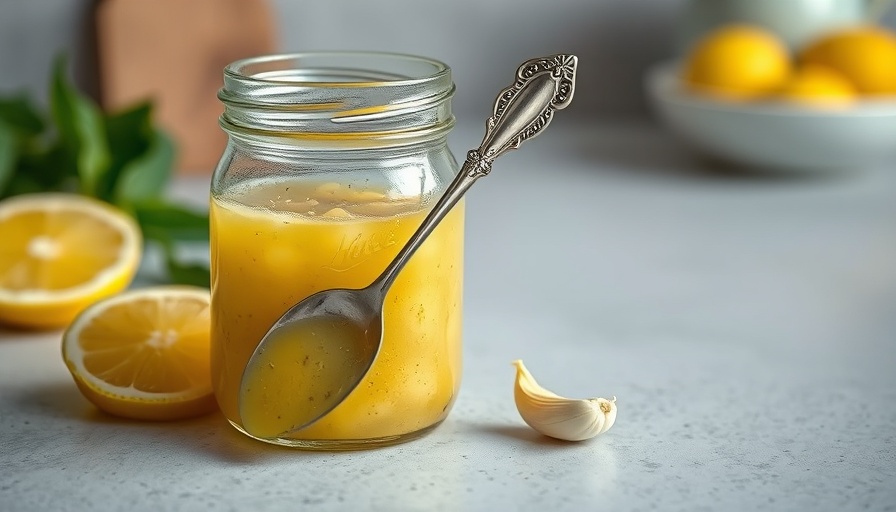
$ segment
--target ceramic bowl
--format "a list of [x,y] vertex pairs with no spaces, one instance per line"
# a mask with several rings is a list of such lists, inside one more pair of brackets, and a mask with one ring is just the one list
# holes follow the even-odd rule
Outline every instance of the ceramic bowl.
[[647,93],[656,112],[669,128],[699,151],[749,168],[806,172],[825,172],[859,169],[877,164],[896,155],[896,100],[860,100],[849,106],[827,108],[809,107],[783,101],[729,102],[689,92],[679,80],[679,66],[674,63],[665,63],[650,69],[646,78]]

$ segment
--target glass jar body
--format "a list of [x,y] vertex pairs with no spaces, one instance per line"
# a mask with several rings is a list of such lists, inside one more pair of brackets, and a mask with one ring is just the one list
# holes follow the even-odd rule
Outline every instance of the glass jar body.
[[[446,144],[445,133],[401,142],[374,143],[362,136],[333,134],[323,139],[229,131],[230,140],[213,178],[211,194],[212,372],[216,398],[226,418],[245,434],[239,406],[240,382],[248,359],[267,330],[289,307],[317,291],[334,288],[362,288],[374,281],[410,237],[457,171],[457,165]],[[459,390],[461,367],[462,288],[464,213],[461,203],[441,223],[403,269],[385,299],[382,347],[373,365],[361,383],[341,404],[310,426],[263,441],[309,449],[351,449],[395,443],[415,438],[439,424],[447,415]],[[284,354],[282,363],[296,365],[296,372],[313,372],[317,363],[297,354]]]

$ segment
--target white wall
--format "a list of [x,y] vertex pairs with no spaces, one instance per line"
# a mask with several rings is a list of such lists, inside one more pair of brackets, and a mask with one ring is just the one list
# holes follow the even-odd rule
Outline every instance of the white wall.
[[0,94],[21,89],[34,91],[36,98],[45,99],[51,64],[56,55],[64,51],[69,55],[74,64],[76,81],[91,93],[96,93],[94,43],[91,10],[93,4],[92,0],[0,0]]
[[422,54],[445,61],[453,68],[458,91],[454,105],[457,115],[481,115],[488,111],[496,93],[511,82],[517,65],[528,58],[557,53],[574,53],[580,57],[578,84],[573,112],[614,115],[644,112],[640,79],[646,66],[671,54],[675,19],[679,0],[443,0],[438,2],[422,0],[333,0],[317,2],[274,0],[280,16],[280,39],[285,50],[334,49],[368,49]]
[[[669,54],[675,10],[680,0],[443,0],[273,0],[282,50],[364,49],[422,54],[445,61],[453,67],[458,88],[454,109],[460,115],[480,115],[488,109],[498,89],[508,84],[517,65],[528,58],[559,52],[576,53],[580,58],[580,72],[574,112],[614,115],[643,112],[640,81],[644,66]],[[0,93],[19,88],[30,88],[42,100],[46,94],[47,74],[54,56],[64,48],[72,57],[79,86],[96,95],[95,63],[90,12],[94,3],[90,0],[0,0]]]
[[[481,116],[490,106],[496,92],[508,83],[517,64],[530,57],[560,52],[576,53],[581,61],[575,104],[569,115],[621,116],[646,113],[641,84],[644,69],[654,62],[671,57],[674,51],[677,14],[684,0],[271,0],[275,8],[282,50],[363,49],[423,54],[443,60],[453,67],[458,90],[454,108],[459,116]],[[97,94],[91,13],[95,0],[0,0],[0,93],[19,88],[28,88],[44,99],[49,67],[54,55],[64,48],[72,56],[77,83],[93,94]],[[889,24],[896,22],[896,12],[889,12]]]

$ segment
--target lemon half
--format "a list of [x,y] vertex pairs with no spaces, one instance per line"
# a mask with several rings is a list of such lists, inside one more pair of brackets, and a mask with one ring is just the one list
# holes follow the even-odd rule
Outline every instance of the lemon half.
[[142,251],[142,240],[139,228],[131,217],[107,203],[74,194],[43,193],[18,196],[0,201],[0,322],[31,328],[48,328],[65,326],[85,307],[99,299],[119,292],[130,284],[138,268]]
[[161,286],[130,291],[100,301],[84,310],[64,333],[62,343],[63,358],[81,392],[99,408],[113,415],[146,420],[168,420],[191,417],[207,413],[217,408],[212,388],[210,364],[210,295],[207,289],[185,286]]

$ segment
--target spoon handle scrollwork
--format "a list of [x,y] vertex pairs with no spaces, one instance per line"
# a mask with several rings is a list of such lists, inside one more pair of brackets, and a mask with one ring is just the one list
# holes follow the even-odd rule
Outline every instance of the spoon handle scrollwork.
[[523,142],[540,134],[552,120],[554,111],[567,108],[573,97],[577,60],[576,56],[560,54],[551,57],[532,59],[524,62],[517,70],[515,83],[501,91],[495,102],[493,115],[487,119],[485,137],[472,158],[477,162],[491,162],[508,150],[518,148]]
[[400,270],[426,238],[461,198],[466,191],[478,178],[488,175],[493,161],[509,150],[518,148],[523,142],[542,133],[551,121],[555,111],[566,108],[573,98],[577,61],[574,55],[560,54],[552,56],[527,60],[517,69],[515,82],[500,92],[495,101],[493,113],[486,122],[486,132],[480,147],[468,152],[462,168],[409,241],[371,287],[379,291],[383,297]]

